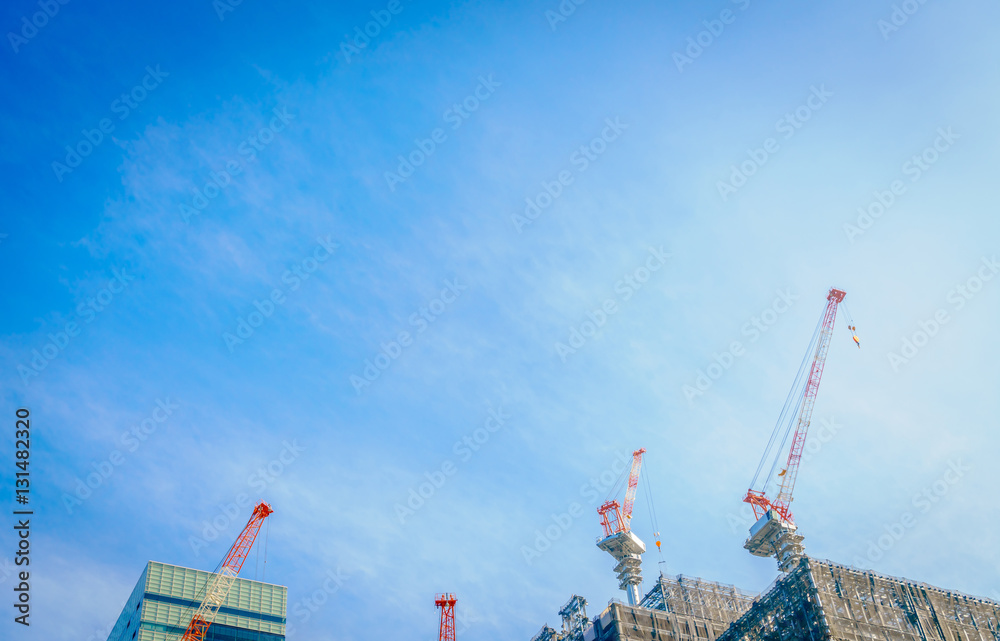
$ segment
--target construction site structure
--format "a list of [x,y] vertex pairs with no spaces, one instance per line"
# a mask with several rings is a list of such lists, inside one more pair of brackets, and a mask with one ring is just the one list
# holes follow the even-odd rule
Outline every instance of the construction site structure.
[[559,615],[562,619],[562,632],[558,631],[545,624],[539,632],[533,637],[531,641],[582,641],[584,633],[590,624],[586,611],[587,600],[578,595],[572,595],[559,611]]
[[457,600],[454,594],[446,593],[436,595],[435,602],[435,606],[440,609],[439,641],[456,641],[455,612],[455,607]]
[[[583,630],[584,641],[1000,641],[1000,603],[918,582],[803,556],[803,558],[759,597],[727,585],[686,577],[661,577],[656,586],[635,606],[614,601]],[[557,634],[536,641],[562,641],[563,637]]]
[[[803,537],[797,533],[791,510],[791,504],[813,412],[829,349],[838,307],[847,293],[832,287],[827,294],[827,303],[785,403],[744,500],[751,505],[758,520],[752,527],[744,546],[751,554],[762,557],[773,556],[777,559],[779,570],[789,572],[804,555]],[[772,463],[763,483],[757,484],[766,463]],[[778,481],[779,486],[772,500],[769,487],[773,481]],[[784,467],[777,471],[787,444],[788,449]],[[855,341],[859,345],[853,322],[849,320],[849,326]],[[792,439],[788,445],[789,433]]]
[[890,641],[997,641],[1000,637],[1000,603],[912,581],[848,567],[831,562],[804,557],[788,575],[781,578],[721,637],[719,641],[765,641],[794,638],[812,640],[867,641],[874,639]]
[[586,611],[587,601],[582,597],[578,595],[573,595],[559,611],[559,614],[562,619],[562,637],[568,640],[575,641],[582,638],[583,632],[589,622]]
[[640,587],[642,582],[641,569],[641,555],[646,552],[645,544],[631,530],[631,520],[638,483],[643,454],[646,450],[642,448],[634,451],[623,507],[614,499],[606,501],[598,510],[604,535],[597,540],[597,546],[611,555],[617,562],[614,569],[619,580],[619,587],[626,592],[629,603],[635,606],[639,601]]
[[679,641],[693,641],[697,639],[714,639],[723,633],[729,625],[749,609],[755,595],[743,592],[732,586],[689,577],[661,575],[656,584],[637,605],[628,605],[614,599],[607,608],[584,627],[579,636],[560,634],[545,625],[531,641],[603,641],[622,639],[641,639],[669,641],[671,636]]

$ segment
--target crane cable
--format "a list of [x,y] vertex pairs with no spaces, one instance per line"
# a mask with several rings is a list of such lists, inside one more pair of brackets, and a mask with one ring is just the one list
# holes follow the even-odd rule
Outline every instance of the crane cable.
[[643,476],[645,496],[647,503],[647,509],[649,514],[654,536],[655,544],[659,553],[661,564],[664,563],[658,521],[655,510],[654,503],[652,499],[651,487],[648,476],[648,456],[647,458],[647,474]]
[[266,530],[265,534],[264,557],[264,562],[261,580],[262,582],[265,580],[266,576],[267,554],[268,550],[269,526],[270,520],[267,520],[267,523],[265,525]]
[[[780,446],[777,451],[767,478],[764,483],[766,487],[774,477],[789,437],[792,433],[793,424],[797,424],[805,399],[805,394],[807,382],[806,377],[806,371],[811,372],[812,367],[815,363],[815,351],[821,338],[822,327],[825,314],[823,314],[810,342],[792,389],[786,402],[793,398],[797,399],[792,411],[786,418],[778,417],[785,422],[784,434]],[[809,355],[813,354],[813,361],[807,366]],[[782,477],[787,471],[787,467],[777,475]]]
[[857,330],[853,318],[848,309],[846,304],[842,300],[839,305],[842,307],[848,324],[848,328],[851,333],[852,338],[860,349],[860,340],[857,334]]
[[823,320],[823,315],[821,315],[807,350],[804,355],[784,405],[774,427],[751,483],[751,489],[757,487],[757,482],[766,462],[772,453],[774,444],[784,423],[784,433],[781,440],[781,445],[773,455],[774,457],[771,468],[761,489],[765,490],[773,477],[780,454],[783,450],[790,430],[792,421],[787,419],[794,398],[796,413],[791,416],[796,416],[798,407],[801,406],[805,374],[808,369],[807,365],[819,336]]
[[631,463],[622,470],[610,489],[608,494],[605,499],[605,503],[609,501],[613,498],[617,499],[627,483],[626,480],[630,474],[631,467]]

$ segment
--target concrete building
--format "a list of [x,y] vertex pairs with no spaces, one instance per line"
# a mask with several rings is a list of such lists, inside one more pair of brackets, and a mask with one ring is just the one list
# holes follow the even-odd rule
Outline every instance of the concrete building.
[[[212,574],[208,572],[150,561],[143,571],[107,641],[179,641],[203,596],[208,579]],[[287,587],[237,578],[208,632],[205,641],[284,641],[287,603]]]

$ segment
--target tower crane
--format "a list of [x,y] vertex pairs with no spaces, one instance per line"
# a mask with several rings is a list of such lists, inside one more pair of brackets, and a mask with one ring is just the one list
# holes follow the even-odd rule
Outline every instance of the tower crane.
[[645,449],[641,448],[634,451],[623,507],[616,499],[607,500],[598,509],[604,536],[597,541],[597,546],[612,555],[618,563],[615,568],[620,583],[619,587],[627,593],[629,605],[639,604],[639,587],[642,581],[641,574],[641,556],[645,551],[645,545],[631,530],[631,521],[640,470]]
[[181,641],[203,641],[220,608],[224,605],[229,592],[247,557],[263,522],[273,511],[269,505],[261,501],[255,507],[250,519],[220,565],[208,580],[205,590],[205,595],[200,605],[188,624]]
[[455,614],[455,607],[457,600],[454,594],[448,593],[437,594],[435,601],[435,606],[441,610],[440,614],[439,641],[456,641]]
[[[790,507],[818,390],[826,361],[838,307],[847,293],[832,287],[828,293],[826,305],[751,484],[743,501],[751,505],[757,522],[750,528],[750,535],[744,546],[751,554],[762,557],[775,556],[781,571],[786,572],[792,569],[804,553],[801,535],[796,534],[796,527]],[[847,313],[852,339],[861,347],[853,322]],[[788,441],[789,434],[793,435],[783,467],[777,470]],[[769,459],[772,464],[763,483],[758,483],[765,464]],[[768,492],[773,480],[778,484],[777,494]]]

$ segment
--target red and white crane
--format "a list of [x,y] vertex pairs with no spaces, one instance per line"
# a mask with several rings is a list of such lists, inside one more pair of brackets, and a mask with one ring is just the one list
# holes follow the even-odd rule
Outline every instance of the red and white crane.
[[601,517],[601,522],[604,532],[604,536],[608,537],[618,533],[630,531],[631,527],[631,517],[638,486],[638,480],[642,462],[642,456],[646,451],[643,447],[633,453],[633,459],[628,480],[628,484],[624,500],[624,508],[615,500],[608,500],[598,508],[598,513]]
[[249,521],[214,574],[210,577],[206,586],[204,598],[189,623],[181,641],[203,641],[219,610],[223,605],[252,547],[263,521],[274,512],[269,505],[261,501],[256,505]]
[[614,499],[607,500],[598,509],[604,534],[602,538],[598,539],[597,546],[612,555],[618,562],[615,568],[622,590],[626,591],[630,605],[637,605],[639,601],[639,587],[641,583],[641,556],[645,551],[645,545],[631,530],[631,521],[643,454],[646,450],[642,448],[634,451],[623,507]]
[[[803,361],[750,486],[743,500],[752,506],[757,522],[750,528],[750,536],[743,547],[756,556],[775,556],[782,571],[790,570],[804,552],[801,544],[802,536],[795,534],[796,528],[790,507],[819,387],[827,357],[838,307],[846,295],[842,290],[831,288],[828,293],[826,305]],[[860,348],[860,341],[856,336],[854,324],[845,308],[849,329],[855,342]],[[760,482],[764,466],[770,459],[771,463],[767,476]],[[777,493],[771,492],[772,482],[777,482]],[[778,467],[783,457],[785,465],[779,471]],[[787,457],[782,456],[788,446]]]

